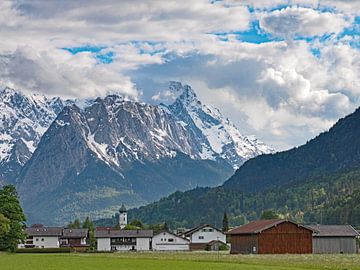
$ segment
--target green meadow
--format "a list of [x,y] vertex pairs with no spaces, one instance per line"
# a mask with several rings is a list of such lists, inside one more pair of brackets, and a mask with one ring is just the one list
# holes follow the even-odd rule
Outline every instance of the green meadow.
[[360,255],[252,255],[230,255],[226,253],[207,253],[190,252],[186,253],[127,253],[105,254],[14,254],[0,253],[0,270],[7,270],[91,270],[100,270],[104,269],[109,270],[115,269],[128,270],[161,270],[165,269],[172,270],[189,270],[193,269],[206,270],[218,270],[216,269],[229,270],[235,269],[244,270],[269,269],[287,269],[291,270],[300,269],[360,269]]

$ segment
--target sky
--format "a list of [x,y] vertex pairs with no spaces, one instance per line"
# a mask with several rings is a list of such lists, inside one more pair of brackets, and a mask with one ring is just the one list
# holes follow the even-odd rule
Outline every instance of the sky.
[[172,1],[168,0],[146,1],[46,0],[0,0],[0,87],[8,86],[26,92],[35,92],[67,98],[91,98],[116,92],[135,100],[156,104],[160,102],[168,81],[180,81],[191,86],[203,102],[218,108],[227,117],[232,120],[244,135],[254,135],[277,150],[281,150],[300,145],[329,128],[340,118],[354,111],[360,104],[360,0],[285,0],[225,0],[221,1],[195,0]]

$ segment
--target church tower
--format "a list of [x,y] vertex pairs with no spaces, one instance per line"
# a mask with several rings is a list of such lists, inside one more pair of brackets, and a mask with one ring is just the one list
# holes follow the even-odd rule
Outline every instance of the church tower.
[[121,229],[124,229],[127,224],[127,211],[123,203],[121,207],[119,210],[120,213],[119,218],[119,224]]

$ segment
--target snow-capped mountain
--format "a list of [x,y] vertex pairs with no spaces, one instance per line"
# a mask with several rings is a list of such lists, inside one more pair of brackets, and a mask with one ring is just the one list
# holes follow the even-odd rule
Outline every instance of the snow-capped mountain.
[[223,117],[219,110],[206,105],[201,102],[192,88],[188,85],[183,85],[179,82],[170,82],[169,89],[176,97],[175,101],[169,105],[161,104],[162,107],[177,118],[178,122],[183,124],[187,129],[192,131],[197,137],[201,144],[201,149],[199,154],[202,159],[209,159],[214,160],[220,157],[224,159],[236,169],[245,161],[258,155],[274,152],[273,149],[257,139],[253,136],[246,136],[242,135],[232,122],[227,118]]
[[6,182],[14,183],[17,176],[21,168],[30,158],[37,146],[41,137],[56,117],[59,112],[63,109],[64,103],[58,98],[47,98],[41,95],[25,95],[20,92],[10,88],[6,88],[0,91],[0,179]]
[[201,159],[201,144],[197,137],[173,116],[157,106],[126,100],[116,95],[111,95],[104,98],[98,98],[89,105],[81,108],[75,105],[65,107],[44,134],[31,158],[24,166],[18,179],[18,191],[24,203],[26,212],[32,221],[45,217],[49,220],[61,222],[73,219],[75,214],[82,217],[89,215],[103,217],[116,210],[123,203],[129,206],[137,206],[153,201],[178,190],[185,190],[200,186],[215,186],[226,180],[233,172],[232,167],[223,160],[212,161]]
[[183,86],[179,83],[170,83],[170,89],[177,97],[173,104],[156,106],[124,99],[116,94],[93,100],[68,100],[64,101],[59,98],[49,98],[39,95],[26,95],[14,90],[7,88],[0,92],[0,151],[1,156],[0,171],[0,185],[6,183],[16,183],[18,191],[30,221],[45,222],[52,220],[58,224],[77,218],[83,218],[89,215],[98,218],[111,215],[123,203],[130,207],[142,205],[158,199],[178,190],[186,190],[199,186],[215,186],[223,183],[245,160],[258,154],[270,152],[272,150],[254,139],[243,136],[229,120],[224,118],[219,111],[201,103],[190,86]]

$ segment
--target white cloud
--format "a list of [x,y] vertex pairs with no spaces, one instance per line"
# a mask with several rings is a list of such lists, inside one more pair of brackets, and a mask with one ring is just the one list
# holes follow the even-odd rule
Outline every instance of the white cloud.
[[109,92],[116,90],[121,93],[136,98],[137,92],[129,77],[122,76],[116,71],[102,65],[98,65],[96,61],[90,53],[80,53],[74,56],[63,50],[51,50],[39,52],[31,47],[28,46],[24,47],[19,47],[14,53],[6,55],[0,55],[0,84],[5,85],[31,92],[41,92],[50,95],[69,97],[81,97],[79,98],[102,96]]
[[339,14],[327,12],[321,12],[310,8],[296,7],[288,7],[283,9],[274,11],[269,13],[262,13],[260,16],[260,27],[267,32],[275,36],[278,36],[290,39],[296,36],[311,37],[316,36],[320,36],[333,33],[337,34],[350,25],[350,23],[343,14]]
[[[281,149],[302,143],[330,126],[338,118],[350,112],[359,105],[360,93],[359,49],[351,44],[357,41],[354,35],[334,37],[323,42],[318,39],[310,40],[294,40],[295,36],[313,37],[331,33],[338,34],[353,23],[353,19],[360,9],[358,1],[264,0],[228,0],[212,3],[206,0],[192,1],[136,1],[97,1],[93,0],[65,1],[20,0],[14,1],[2,0],[0,6],[0,83],[29,91],[39,91],[47,94],[71,97],[84,97],[102,95],[115,90],[134,98],[152,102],[174,98],[169,92],[158,92],[164,89],[164,82],[171,80],[180,80],[195,86],[201,98],[217,107],[234,121],[245,134],[253,134]],[[285,41],[259,44],[240,42],[235,32],[248,30],[252,19],[259,19],[261,30],[278,37],[284,37]],[[100,63],[92,52],[80,52],[74,55],[60,48],[95,45],[105,47],[100,53],[112,53],[113,62],[106,64]],[[229,33],[226,41],[210,33],[214,32]],[[319,50],[319,55],[312,54],[311,49]],[[283,4],[291,7],[280,9]],[[246,5],[255,10],[251,13]]]

